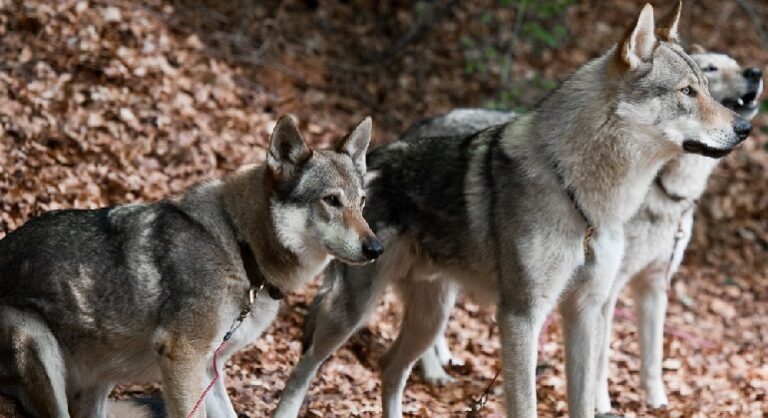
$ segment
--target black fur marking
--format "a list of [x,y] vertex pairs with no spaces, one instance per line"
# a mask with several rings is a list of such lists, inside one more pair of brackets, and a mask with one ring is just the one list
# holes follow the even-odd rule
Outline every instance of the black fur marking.
[[717,159],[717,158],[721,158],[729,154],[734,148],[726,149],[720,149],[711,147],[705,144],[695,140],[687,140],[683,142],[683,149],[687,152],[704,156]]

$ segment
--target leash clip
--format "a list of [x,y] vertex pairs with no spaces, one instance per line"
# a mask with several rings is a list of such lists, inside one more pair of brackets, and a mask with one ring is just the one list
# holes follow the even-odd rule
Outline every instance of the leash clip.
[[586,259],[590,260],[594,257],[594,252],[591,247],[591,241],[597,231],[596,227],[590,224],[585,231],[585,235],[583,241],[583,248],[584,254]]

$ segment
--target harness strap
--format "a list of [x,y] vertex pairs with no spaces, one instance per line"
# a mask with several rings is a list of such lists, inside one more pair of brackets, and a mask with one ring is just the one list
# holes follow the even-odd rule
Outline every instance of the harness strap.
[[591,260],[594,256],[594,252],[591,246],[591,240],[598,232],[597,228],[580,204],[575,194],[575,190],[566,183],[558,164],[554,159],[550,159],[551,163],[553,167],[553,171],[559,183],[565,192],[573,208],[577,212],[587,225],[584,235],[583,244],[583,250],[586,259]]

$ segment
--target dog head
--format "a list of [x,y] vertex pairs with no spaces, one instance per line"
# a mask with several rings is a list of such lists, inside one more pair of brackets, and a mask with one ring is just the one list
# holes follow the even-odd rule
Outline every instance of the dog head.
[[758,101],[763,88],[762,69],[752,67],[743,69],[736,60],[727,55],[718,53],[708,52],[699,46],[693,46],[691,57],[699,66],[709,83],[709,91],[713,98],[746,119],[752,119],[758,112]]
[[679,1],[671,12],[659,22],[658,28],[654,23],[653,10],[649,4],[644,7],[638,18],[616,50],[618,66],[623,75],[616,112],[633,130],[649,132],[650,136],[686,152],[717,158],[727,155],[731,151],[751,133],[751,124],[722,105],[709,94],[708,80],[697,64],[683,50],[678,44],[678,24],[682,5]]
[[364,263],[376,259],[383,251],[383,247],[362,216],[365,199],[363,180],[366,170],[365,157],[371,134],[371,118],[367,117],[352,130],[334,150],[311,150],[290,117],[284,116],[278,122],[271,136],[266,165],[275,191],[271,204],[271,210],[278,237],[284,245],[298,255],[312,254],[322,250],[346,263]]

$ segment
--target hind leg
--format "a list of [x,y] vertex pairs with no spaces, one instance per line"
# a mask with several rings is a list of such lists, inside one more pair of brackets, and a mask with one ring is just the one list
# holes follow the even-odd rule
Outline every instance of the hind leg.
[[444,329],[453,301],[451,289],[451,284],[443,280],[423,281],[412,279],[401,283],[407,285],[400,288],[405,310],[399,336],[381,360],[382,370],[382,396],[384,417],[402,417],[402,394],[409,374],[414,363],[424,351],[431,347],[440,331]]
[[60,346],[48,327],[36,315],[24,313],[12,308],[0,308],[0,381],[4,382],[0,390],[18,399],[25,408],[40,417],[64,418],[69,416],[66,394],[65,365]]
[[662,366],[663,358],[663,343],[664,323],[667,307],[667,289],[669,282],[663,271],[658,267],[655,271],[650,269],[647,273],[632,280],[631,285],[638,315],[641,355],[641,382],[646,394],[646,403],[651,408],[659,408],[669,403],[664,387]]
[[281,395],[277,409],[274,413],[274,417],[289,418],[298,416],[302,404],[311,380],[322,363],[348,339],[363,321],[366,315],[372,310],[372,306],[384,289],[387,272],[381,268],[383,259],[374,264],[354,267],[335,262],[326,270],[325,282],[321,291],[316,297],[309,315],[305,332],[305,350],[290,376]]
[[[452,382],[454,379],[444,370],[443,366],[448,365],[463,365],[462,360],[454,359],[451,352],[446,338],[444,334],[447,321],[443,321],[442,326],[437,335],[434,345],[423,354],[419,360],[419,367],[425,380],[431,385],[440,386]],[[456,297],[458,293],[458,286],[451,284],[445,296],[445,305],[447,305],[449,310],[455,305]]]
[[108,409],[107,406],[108,397],[114,387],[114,384],[108,383],[102,385],[76,391],[76,393],[72,394],[69,401],[74,417],[81,418],[99,418],[107,416]]

